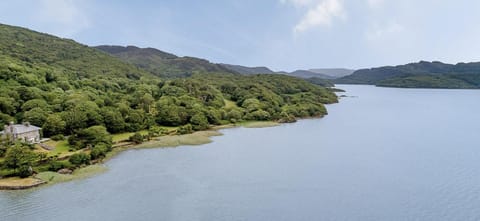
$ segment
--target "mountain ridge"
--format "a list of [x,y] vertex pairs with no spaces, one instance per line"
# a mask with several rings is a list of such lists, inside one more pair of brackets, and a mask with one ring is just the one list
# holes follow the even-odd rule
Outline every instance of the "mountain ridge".
[[335,83],[346,84],[371,84],[379,86],[394,87],[430,88],[480,88],[480,62],[449,64],[436,61],[431,62],[425,61],[424,61],[402,65],[392,66],[386,66],[374,68],[357,70],[353,74],[334,80]]
[[142,48],[134,46],[101,45],[93,47],[110,54],[126,62],[134,65],[140,68],[145,69],[158,76],[170,78],[187,77],[199,72],[210,72],[227,73],[238,74],[218,64],[215,64],[205,59],[187,56],[183,57],[179,57],[173,54],[153,48]]

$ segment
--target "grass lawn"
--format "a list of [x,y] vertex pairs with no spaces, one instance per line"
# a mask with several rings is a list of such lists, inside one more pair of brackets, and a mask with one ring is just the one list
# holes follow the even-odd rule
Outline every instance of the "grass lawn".
[[[112,141],[115,143],[123,141],[127,141],[131,136],[135,134],[135,132],[126,132],[128,133],[124,133],[114,134],[112,136]],[[143,135],[147,135],[148,133],[147,129],[142,131],[139,131],[139,133]]]
[[45,144],[49,146],[54,147],[54,149],[50,151],[44,149],[37,145],[36,148],[35,152],[42,153],[47,153],[49,157],[50,156],[54,156],[63,157],[69,156],[79,151],[69,151],[70,149],[70,145],[69,145],[67,140],[59,141],[55,141],[51,140],[44,143]]
[[65,140],[63,141],[55,141],[51,140],[45,143],[45,144],[56,148],[48,152],[48,156],[53,156],[57,155],[60,157],[66,156],[70,155],[74,153],[69,151],[70,147],[68,143],[69,142]]

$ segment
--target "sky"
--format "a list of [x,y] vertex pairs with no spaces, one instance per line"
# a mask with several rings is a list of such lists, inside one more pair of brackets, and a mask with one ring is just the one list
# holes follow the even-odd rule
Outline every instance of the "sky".
[[0,2],[0,23],[24,27],[34,30],[72,39],[83,44],[94,46],[103,44],[114,45],[133,45],[141,47],[151,47],[183,56],[193,56],[207,59],[216,63],[225,63],[252,66],[266,66],[274,70],[292,71],[298,69],[321,68],[350,68],[355,69],[402,64],[424,60],[450,63],[480,61],[480,1],[464,0],[196,0],[139,0],[133,1],[119,0],[6,0]]

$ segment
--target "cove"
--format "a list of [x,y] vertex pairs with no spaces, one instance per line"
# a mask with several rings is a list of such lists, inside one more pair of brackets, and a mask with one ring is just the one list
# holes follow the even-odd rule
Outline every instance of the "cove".
[[229,220],[480,220],[480,151],[478,143],[478,135],[480,131],[480,90],[446,90],[382,88],[370,86],[340,85],[346,92],[340,103],[328,106],[329,115],[321,119],[304,120],[271,128],[237,128],[222,130],[225,136],[213,137],[214,142],[206,145],[171,148],[127,150],[106,163],[110,171],[91,178],[58,184],[50,187],[21,191],[0,191],[0,220]]

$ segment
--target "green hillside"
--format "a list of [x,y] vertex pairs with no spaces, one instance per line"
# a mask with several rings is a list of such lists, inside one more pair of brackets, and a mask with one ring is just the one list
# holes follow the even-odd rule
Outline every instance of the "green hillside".
[[107,46],[98,46],[95,48],[106,52],[127,62],[135,65],[140,68],[145,69],[160,77],[174,78],[177,77],[188,77],[195,73],[215,72],[236,73],[220,65],[211,63],[208,61],[203,59],[191,57],[181,57],[152,48],[140,48],[133,46],[121,47],[123,46]]
[[0,24],[0,69],[3,79],[8,78],[16,73],[28,73],[31,75],[25,75],[25,81],[32,80],[36,80],[41,81],[36,83],[40,83],[45,76],[41,76],[42,73],[50,78],[74,79],[104,77],[118,77],[139,78],[149,74],[137,68],[87,46],[79,44],[71,40],[31,31],[27,29]]
[[461,63],[454,65],[437,62],[431,62],[421,61],[421,62],[395,66],[390,66],[368,69],[364,69],[356,71],[351,75],[334,80],[337,84],[371,84],[379,86],[392,87],[421,88],[480,88],[480,63]]
[[430,62],[420,61],[422,62],[396,66],[391,66],[376,68],[359,70],[348,76],[335,80],[335,83],[352,84],[371,84],[379,86],[396,87],[421,88],[480,88],[480,63],[461,63],[454,65],[437,62]]

